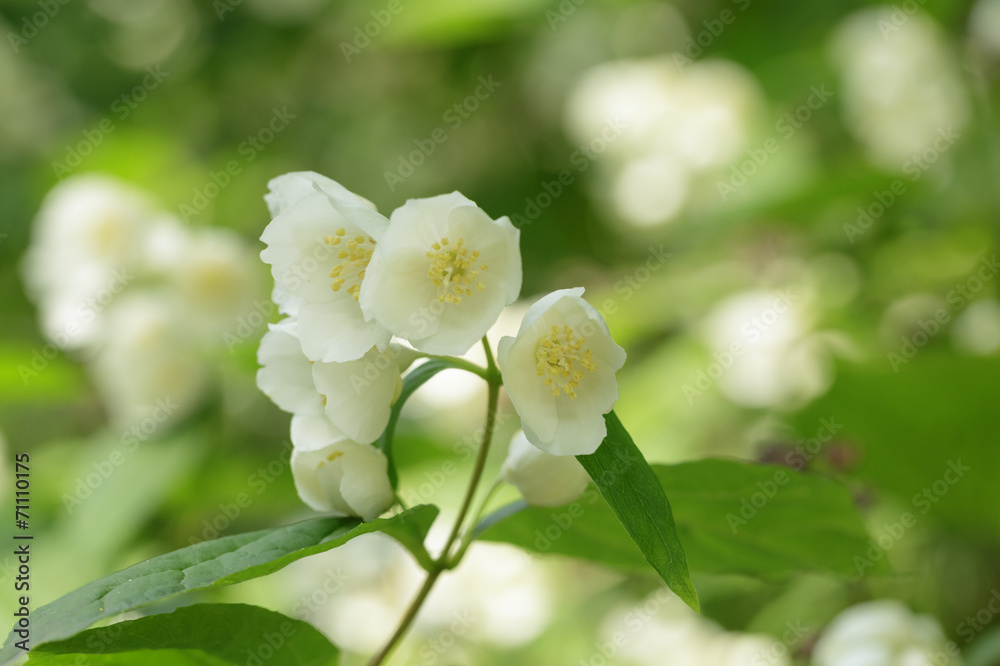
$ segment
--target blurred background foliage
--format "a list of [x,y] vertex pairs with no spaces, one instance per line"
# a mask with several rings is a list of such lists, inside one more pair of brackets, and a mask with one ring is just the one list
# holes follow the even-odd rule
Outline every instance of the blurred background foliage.
[[[999,663],[998,629],[987,622],[968,639],[961,623],[983,609],[1000,582],[1000,439],[995,404],[1000,378],[1000,320],[995,263],[1000,143],[995,105],[1000,99],[1000,3],[930,0],[882,6],[864,2],[578,0],[329,2],[325,0],[78,0],[65,3],[7,0],[0,3],[0,197],[0,426],[6,439],[5,466],[17,451],[31,453],[35,603],[44,603],[101,574],[199,539],[293,521],[306,515],[280,456],[289,421],[254,386],[259,325],[232,350],[220,344],[209,361],[213,383],[184,421],[159,429],[77,505],[65,500],[123,441],[79,354],[51,352],[23,283],[23,258],[40,204],[83,144],[93,144],[71,173],[105,173],[146,191],[190,228],[216,226],[234,229],[256,253],[268,216],[262,198],[270,177],[310,169],[334,178],[388,212],[408,198],[460,190],[493,216],[510,215],[521,228],[525,297],[582,284],[627,352],[617,411],[650,461],[671,463],[714,455],[783,464],[847,484],[876,539],[909,510],[918,521],[885,552],[893,570],[852,577],[796,572],[766,580],[695,573],[707,617],[727,630],[780,636],[790,620],[810,628],[790,646],[801,661],[825,623],[849,604],[888,596],[935,617],[973,665]],[[504,566],[508,553],[487,545],[462,584],[445,590],[409,649],[423,663],[586,663],[611,616],[655,588],[650,578],[614,574],[557,556]],[[286,613],[332,570],[342,571],[350,581],[306,614],[317,627],[361,654],[380,642],[416,582],[393,546],[373,537],[263,580],[214,593],[213,599],[251,601]],[[448,370],[407,411],[397,458],[414,500],[453,505],[465,482],[463,442],[478,425],[484,392]],[[453,621],[446,600],[476,608],[480,618],[438,654],[419,651]],[[794,447],[816,436],[824,418],[839,424],[831,439],[805,456]],[[970,468],[956,485],[934,486],[958,460]],[[596,139],[615,116],[626,128],[604,144]],[[791,303],[771,320],[770,306],[781,292]],[[265,132],[276,113],[289,118],[279,132]],[[38,353],[50,355],[37,373],[25,375]],[[507,442],[517,419],[505,419],[498,440]],[[505,316],[497,330],[510,333],[520,318]],[[726,360],[734,341],[750,350]],[[459,473],[441,474],[447,460],[457,461]],[[241,493],[252,501],[230,516]],[[9,469],[2,501],[10,511]],[[265,283],[265,265],[250,269]]]

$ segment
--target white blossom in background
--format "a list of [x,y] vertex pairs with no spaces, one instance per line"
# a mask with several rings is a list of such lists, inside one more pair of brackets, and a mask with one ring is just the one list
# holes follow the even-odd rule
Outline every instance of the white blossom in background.
[[185,304],[188,314],[188,324],[212,344],[217,344],[219,338],[234,328],[237,320],[251,312],[262,291],[263,281],[254,254],[246,242],[231,230],[217,227],[189,230],[182,227],[176,254],[164,263],[165,275],[170,287]]
[[606,644],[614,645],[615,635],[624,636],[625,640],[620,642],[619,663],[635,666],[663,666],[666,654],[672,666],[791,666],[787,648],[772,637],[763,635],[729,632],[691,611],[673,593],[663,588],[633,606],[616,609],[605,618],[600,631],[601,640]]
[[880,600],[860,604],[846,609],[837,616],[822,633],[813,650],[813,666],[960,666],[961,662],[958,650],[953,642],[948,642],[937,620],[929,615],[917,615],[898,600]]
[[507,393],[520,417],[524,434],[531,443],[540,449],[554,455],[578,455],[594,453],[607,433],[603,415],[610,411],[618,397],[616,373],[625,363],[625,351],[615,343],[601,314],[582,298],[584,288],[556,290],[543,297],[529,308],[515,337],[505,337],[499,342],[497,361]]
[[948,149],[961,132],[969,115],[969,102],[955,55],[941,27],[923,12],[908,14],[900,21],[893,7],[863,9],[846,18],[835,31],[831,51],[840,73],[843,111],[848,128],[865,147],[871,160],[883,168],[912,175],[920,173],[938,158],[914,161],[914,157],[927,151],[940,154]]
[[531,444],[522,432],[518,432],[511,441],[507,457],[501,469],[501,478],[506,482],[517,487],[527,502],[534,506],[561,506],[578,499],[590,482],[590,477],[574,456],[555,456],[539,449]]
[[[606,63],[585,73],[569,97],[566,112],[566,129],[573,140],[587,145],[600,136],[608,141],[600,160],[608,175],[607,196],[616,214],[631,225],[646,226],[662,224],[676,217],[688,204],[695,185],[710,172],[727,166],[739,158],[746,148],[761,95],[751,74],[734,63],[723,61],[692,62],[681,69],[672,57],[664,57]],[[623,127],[617,135],[607,138],[609,123]]]
[[74,349],[97,343],[103,332],[101,312],[136,278],[149,224],[156,212],[144,192],[109,177],[96,175],[70,177],[57,185],[48,193],[34,222],[31,243],[22,263],[22,272],[27,291],[38,307],[43,332],[60,347]]
[[[478,541],[467,553],[458,568],[441,578],[415,621],[413,632],[402,643],[395,658],[404,663],[430,663],[430,657],[440,664],[476,663],[474,656],[500,648],[508,649],[524,646],[542,634],[552,620],[558,588],[553,584],[551,571],[560,565],[532,558],[514,546]],[[344,650],[364,654],[377,649],[384,643],[427,575],[398,543],[380,534],[362,536],[329,553],[302,561],[317,568],[303,573],[302,586],[310,592],[323,571],[337,571],[344,583],[327,604],[316,610],[309,620]],[[431,531],[431,540],[443,541],[445,527]]]
[[336,182],[313,172],[286,174],[270,181],[266,200],[274,218],[264,231],[260,239],[267,245],[260,257],[271,266],[271,273],[285,300],[294,299],[302,350],[311,361],[337,362],[357,360],[375,346],[384,351],[391,336],[390,331],[377,321],[365,318],[359,303],[361,288],[376,246],[389,224],[388,220],[374,210],[370,202],[350,192]]
[[91,374],[113,423],[121,427],[130,427],[152,418],[158,426],[175,423],[191,412],[199,403],[208,384],[210,375],[208,364],[191,352],[193,342],[187,329],[181,304],[165,293],[146,292],[127,295],[110,308],[108,315],[108,331],[102,348],[92,361]]
[[966,307],[956,318],[951,330],[953,341],[958,348],[967,353],[984,356],[993,354],[1000,350],[1000,302],[994,299],[984,299],[975,302]]
[[994,58],[1000,57],[1000,0],[979,0],[973,7],[969,17],[968,27],[973,43],[981,48]]
[[114,426],[129,427],[151,421],[156,428],[178,422],[198,405],[210,380],[212,359],[225,344],[225,336],[234,330],[260,296],[261,272],[248,245],[232,231],[212,228],[191,229],[155,205],[143,191],[109,176],[89,174],[65,178],[47,194],[34,223],[32,241],[23,260],[23,276],[28,292],[37,306],[42,330],[57,346],[71,350],[86,364]]
[[423,199],[411,199],[392,213],[390,226],[375,249],[361,293],[361,306],[367,317],[374,319],[421,351],[433,354],[464,354],[481,339],[496,321],[504,307],[517,299],[521,287],[522,273],[518,231],[506,216],[494,220],[473,202],[456,191],[449,194]]
[[812,330],[810,308],[805,295],[787,289],[774,291],[747,291],[730,297],[718,305],[706,318],[704,332],[713,354],[711,366],[705,373],[709,381],[716,382],[722,393],[733,402],[748,407],[790,407],[801,404],[825,392],[833,380],[833,370],[828,337]]

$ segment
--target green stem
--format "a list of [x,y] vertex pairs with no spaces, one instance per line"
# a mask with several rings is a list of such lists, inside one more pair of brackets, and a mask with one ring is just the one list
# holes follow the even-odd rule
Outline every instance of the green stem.
[[458,549],[449,561],[449,568],[454,568],[461,562],[465,554],[475,537],[476,532],[476,528],[486,509],[498,490],[502,485],[502,479],[497,478],[492,485],[483,498],[478,508],[474,513],[471,523],[459,544]]
[[[442,573],[456,565],[457,561],[449,556],[452,551],[473,500],[484,470],[495,424],[500,384],[500,376],[492,356],[487,339],[483,337],[483,343],[487,358],[487,368],[483,369],[479,366],[463,361],[459,365],[467,364],[476,371],[466,367],[488,381],[488,400],[485,429],[468,488],[457,517],[444,547],[431,568],[422,586],[402,617],[398,626],[383,648],[368,661],[368,666],[378,666],[384,662],[409,629],[434,585]],[[464,545],[460,552],[464,553],[468,546]],[[448,359],[455,362],[460,359]]]

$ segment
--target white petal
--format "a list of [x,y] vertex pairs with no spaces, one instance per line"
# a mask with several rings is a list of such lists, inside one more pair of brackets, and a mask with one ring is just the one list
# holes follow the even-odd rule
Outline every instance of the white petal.
[[304,451],[316,451],[348,438],[336,426],[329,421],[323,413],[316,414],[294,414],[291,420],[290,436],[294,449]]
[[287,323],[284,327],[274,326],[262,337],[257,355],[258,361],[262,367],[257,371],[257,383],[262,392],[266,395],[281,409],[287,412],[317,414],[322,412],[321,398],[313,382],[311,364],[302,351],[299,339],[289,332]]
[[366,522],[373,520],[386,511],[393,504],[394,496],[387,472],[387,460],[384,454],[374,447],[358,443],[352,450],[346,452],[343,458],[344,474],[341,484],[341,492],[344,499],[354,512]]
[[307,171],[287,173],[272,179],[268,184],[269,191],[264,197],[272,217],[276,217],[305,196],[317,190],[336,198],[347,200],[359,200],[374,210],[374,205],[361,197],[351,192],[339,183],[316,172]]
[[351,297],[333,302],[325,303],[304,302],[299,311],[299,332],[303,351],[309,360],[329,362],[344,362],[358,359],[374,346],[384,350],[391,337],[391,333],[376,321],[365,321],[356,302]]
[[394,354],[372,350],[359,360],[341,363],[314,363],[312,373],[317,389],[326,399],[325,411],[327,418],[352,439],[362,443],[370,443],[377,439],[384,430],[388,421],[400,376],[399,368]]
[[339,515],[352,515],[352,511],[341,495],[339,489],[344,473],[342,461],[338,458],[328,461],[327,456],[337,451],[334,445],[318,451],[293,450],[290,463],[297,492],[302,500],[316,511],[332,513]]
[[[505,305],[515,300],[520,290],[522,275],[519,248],[519,232],[506,217],[494,220],[458,192],[425,199],[411,200],[392,213],[390,226],[376,249],[361,291],[361,304],[366,316],[380,321],[396,335],[409,341],[419,350],[434,354],[464,354],[483,336],[496,320]],[[460,238],[466,247],[480,253],[473,268],[480,274],[467,287],[471,291],[457,303],[440,300],[440,287],[434,284],[430,275],[431,263],[427,255],[443,237],[455,242]]]

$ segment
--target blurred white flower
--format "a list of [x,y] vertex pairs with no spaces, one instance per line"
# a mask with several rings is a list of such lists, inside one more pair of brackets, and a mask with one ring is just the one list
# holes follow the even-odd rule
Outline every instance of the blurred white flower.
[[298,336],[298,322],[292,317],[272,325],[261,341],[258,351],[258,360],[261,366],[257,375],[258,386],[280,409],[298,415],[320,415],[353,440],[369,443],[378,438],[388,422],[392,404],[398,396],[402,386],[401,373],[414,358],[412,351],[393,343],[383,353],[374,348],[357,360],[340,363],[310,362],[303,353]]
[[[832,44],[832,55],[841,73],[845,119],[849,128],[867,150],[871,159],[881,167],[914,175],[937,160],[937,155],[949,146],[940,143],[941,132],[956,133],[962,129],[969,114],[967,96],[956,59],[940,27],[921,11],[904,16],[899,8],[880,7],[861,10],[851,15],[836,29]],[[919,162],[912,159],[927,151],[934,151],[935,155]]]
[[[566,126],[574,140],[586,144],[600,137],[607,142],[600,160],[610,173],[610,198],[616,213],[627,223],[642,226],[656,225],[673,219],[684,209],[698,177],[736,161],[746,147],[761,95],[752,76],[738,65],[724,61],[700,61],[681,68],[670,57],[605,63],[585,73],[570,96],[566,112]],[[614,138],[606,134],[610,120],[625,126]]]
[[[317,423],[307,447],[301,439],[293,438],[294,446],[290,462],[296,488],[301,499],[314,510],[348,516],[356,516],[367,522],[377,518],[392,505],[394,498],[393,491],[388,477],[386,456],[373,446],[352,441],[321,417],[296,417]],[[323,436],[319,436],[319,431],[325,431]]]
[[128,295],[117,302],[109,309],[106,343],[91,365],[94,382],[113,421],[117,426],[128,427],[152,418],[158,427],[178,421],[197,405],[209,381],[208,366],[191,351],[191,340],[184,324],[183,309],[167,294],[150,291]]
[[582,298],[584,288],[557,290],[542,298],[527,311],[516,337],[505,337],[499,343],[497,360],[507,392],[521,419],[523,431],[529,441],[542,450],[555,455],[581,455],[595,452],[607,432],[603,415],[610,411],[618,397],[616,373],[625,363],[625,352],[611,337],[606,323],[600,313]]
[[813,653],[813,666],[957,666],[961,663],[955,643],[948,643],[936,619],[926,615],[915,615],[901,602],[894,600],[879,600],[850,607],[836,617],[820,636]]
[[554,456],[539,449],[531,444],[522,432],[518,432],[511,441],[507,457],[501,469],[501,477],[508,483],[517,487],[529,504],[536,506],[561,506],[573,501],[582,495],[591,478],[574,456]]
[[[617,609],[606,617],[601,629],[604,645],[615,645],[616,635],[620,646],[620,654],[629,663],[644,666],[661,666],[664,662],[664,655],[669,655],[670,666],[786,666],[790,664],[787,646],[768,636],[727,632],[717,625],[697,615],[666,589],[661,589],[633,607]],[[621,641],[622,635],[628,639]]]
[[33,226],[31,244],[24,258],[23,276],[29,294],[38,306],[43,332],[58,345],[65,348],[77,348],[96,343],[103,331],[103,318],[98,315],[136,276],[148,225],[155,212],[146,196],[139,190],[108,177],[93,175],[68,177],[47,194]]
[[347,361],[359,359],[374,346],[384,350],[391,336],[387,329],[374,320],[366,320],[359,304],[361,288],[376,245],[388,226],[388,220],[373,210],[369,202],[350,192],[334,181],[314,173],[291,173],[271,180],[266,200],[274,217],[260,238],[268,246],[261,253],[261,258],[270,265],[275,282],[285,294],[295,299],[303,352],[312,361]]
[[773,291],[747,291],[731,297],[716,307],[706,320],[706,334],[715,359],[708,375],[717,380],[720,389],[732,402],[749,407],[790,407],[809,400],[825,391],[833,380],[828,341],[823,336],[812,332],[803,295],[787,290]]
[[221,228],[206,228],[189,231],[181,226],[182,235],[174,256],[164,263],[166,278],[184,304],[188,314],[187,324],[209,342],[217,344],[222,335],[234,327],[236,321],[253,310],[255,300],[261,296],[263,283],[257,270],[259,266],[248,246],[234,231]]
[[522,274],[518,231],[506,216],[493,220],[473,202],[457,192],[434,197],[410,200],[392,213],[390,226],[375,249],[361,292],[361,304],[366,316],[373,318],[421,351],[433,354],[463,354],[482,338],[497,319],[504,307],[517,299],[521,286]]
[[974,42],[994,57],[1000,56],[1000,0],[979,0],[973,7],[969,17],[969,31]]
[[968,353],[979,355],[989,355],[995,353],[1000,347],[1000,303],[993,299],[983,299],[971,304],[956,317],[952,330],[953,339],[957,347]]

